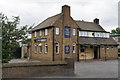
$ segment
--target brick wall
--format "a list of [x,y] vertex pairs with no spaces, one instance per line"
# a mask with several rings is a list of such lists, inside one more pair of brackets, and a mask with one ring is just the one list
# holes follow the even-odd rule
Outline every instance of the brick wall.
[[100,48],[100,54],[101,52],[100,57],[101,59],[105,59],[105,54],[106,56],[106,58],[109,59],[117,59],[118,55],[118,48],[114,46],[114,48],[111,48],[111,46],[107,47],[110,49],[106,49],[106,55],[105,52],[105,48]]
[[29,78],[38,77],[53,76],[58,76],[62,75],[60,76],[67,75],[74,75],[74,63],[73,59],[66,59],[66,62],[57,61],[53,62],[48,62],[34,63],[36,62],[32,63],[11,63],[11,64],[9,63],[3,64],[2,73],[3,71],[2,77],[5,78]]

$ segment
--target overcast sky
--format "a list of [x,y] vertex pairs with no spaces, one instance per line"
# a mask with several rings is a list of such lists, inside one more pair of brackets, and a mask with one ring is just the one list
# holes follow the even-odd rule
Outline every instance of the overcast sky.
[[10,18],[13,16],[20,16],[21,21],[20,25],[30,25],[34,24],[36,25],[40,23],[47,18],[56,14],[60,13],[61,11],[61,7],[66,4],[70,6],[71,6],[71,16],[72,16],[74,20],[81,20],[88,21],[92,22],[94,18],[99,18],[100,20],[100,25],[107,31],[111,31],[111,29],[116,29],[114,28],[118,27],[118,1],[120,0],[0,0],[0,12],[4,13],[6,15]]

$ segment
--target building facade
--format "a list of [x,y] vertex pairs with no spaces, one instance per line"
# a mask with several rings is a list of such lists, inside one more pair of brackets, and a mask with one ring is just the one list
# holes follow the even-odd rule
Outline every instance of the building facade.
[[111,34],[110,37],[114,39],[116,43],[117,42],[119,44],[118,47],[118,54],[120,57],[120,34]]
[[87,22],[78,20],[74,20],[71,16],[70,10],[70,6],[66,5],[65,5],[63,6],[62,7],[62,11],[61,13],[54,16],[48,18],[38,25],[32,29],[32,38],[31,51],[30,58],[35,59],[45,60],[54,61],[63,60],[66,58],[74,58],[75,60],[90,59],[113,59],[117,58],[117,53],[118,55],[117,49],[117,45],[118,45],[113,39],[109,37],[109,32],[106,32],[99,24],[99,19],[95,18],[93,22]]

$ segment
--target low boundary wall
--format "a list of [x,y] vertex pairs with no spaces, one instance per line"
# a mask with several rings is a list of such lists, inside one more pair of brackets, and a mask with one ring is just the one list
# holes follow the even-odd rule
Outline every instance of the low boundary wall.
[[2,69],[2,78],[36,78],[48,76],[62,76],[66,75],[64,76],[74,75],[74,63],[73,59],[65,59],[65,61],[61,61],[47,62],[33,62],[29,63],[31,62],[27,63],[4,63]]

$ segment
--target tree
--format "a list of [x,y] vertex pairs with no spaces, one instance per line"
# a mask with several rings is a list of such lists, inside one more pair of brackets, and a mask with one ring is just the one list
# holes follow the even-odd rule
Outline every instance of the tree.
[[111,34],[120,34],[120,27],[116,27],[118,28],[111,30]]
[[28,34],[29,34],[32,27],[33,26],[27,26],[29,25],[21,26],[22,27],[18,28],[20,22],[20,18],[17,16],[18,17],[13,17],[12,20],[9,20],[4,14],[0,13],[0,29],[2,29],[2,59],[7,59],[11,58],[11,54],[15,51],[18,46],[19,48],[19,42],[22,41],[26,40],[28,37],[27,33]]

